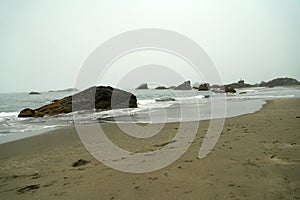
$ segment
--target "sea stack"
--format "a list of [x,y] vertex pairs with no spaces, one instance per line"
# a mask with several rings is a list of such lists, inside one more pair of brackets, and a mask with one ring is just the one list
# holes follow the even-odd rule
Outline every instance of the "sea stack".
[[148,89],[148,87],[147,83],[143,83],[140,85],[135,89]]
[[198,90],[201,91],[207,91],[211,88],[210,87],[209,83],[206,83],[199,85]]
[[192,90],[192,89],[190,81],[185,81],[185,82],[181,84],[174,88],[174,90]]

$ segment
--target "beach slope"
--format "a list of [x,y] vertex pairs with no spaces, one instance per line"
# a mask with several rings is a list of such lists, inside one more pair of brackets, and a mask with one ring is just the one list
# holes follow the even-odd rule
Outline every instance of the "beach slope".
[[[52,199],[86,199],[90,200],[97,199],[300,199],[300,193],[300,106],[300,99],[294,98],[270,101],[258,112],[237,117],[226,119],[222,134],[213,151],[203,159],[196,158],[210,121],[201,122],[195,139],[189,149],[176,161],[167,167],[160,170],[148,173],[138,174],[125,173],[109,168],[93,158],[81,143],[74,127],[64,128],[33,137],[0,145],[0,199],[18,199],[22,200],[41,199],[45,200]],[[101,125],[110,133],[109,138],[122,147],[135,152],[141,152],[157,150],[165,143],[171,140],[178,128],[178,123],[171,123],[165,125],[160,134],[144,142],[139,142],[122,133],[115,124],[105,124]],[[84,165],[73,167],[72,164],[79,159],[90,161]]]

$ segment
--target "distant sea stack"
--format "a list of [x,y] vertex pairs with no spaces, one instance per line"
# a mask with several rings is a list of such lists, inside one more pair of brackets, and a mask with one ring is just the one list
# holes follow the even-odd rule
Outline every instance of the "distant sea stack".
[[147,83],[143,83],[140,85],[135,89],[148,89],[148,87]]
[[[70,96],[57,100],[56,100],[51,103],[36,109],[25,108],[19,113],[18,117],[42,117],[46,115],[50,115],[50,116],[59,114],[68,113],[75,111],[96,109],[100,109],[107,110],[111,109],[128,108],[137,108],[137,101],[136,96],[131,93],[121,90],[110,87],[99,86],[97,87],[92,87],[88,89],[73,95],[74,96]],[[76,110],[72,110],[72,104],[76,105],[75,106]]]
[[300,85],[300,82],[295,79],[291,78],[287,78],[288,77],[284,78],[277,78],[267,82],[262,82],[258,85],[261,87],[266,87],[283,86],[287,86]]
[[210,87],[209,83],[203,83],[205,84],[200,84],[198,88],[199,91],[207,91],[211,88]]
[[32,92],[29,93],[29,95],[40,95],[42,93],[32,91]]
[[191,83],[190,81],[185,81],[185,82],[181,84],[174,88],[172,89],[177,90],[192,90]]
[[248,84],[246,83],[245,82],[243,79],[240,79],[238,82],[225,85],[226,87],[233,88],[243,88],[252,87],[256,87],[257,85]]
[[245,83],[242,79],[237,82],[225,85],[225,87],[232,88],[239,88],[256,87],[266,87],[283,86],[287,86],[300,85],[300,82],[295,79],[285,77],[287,78],[277,78],[267,82],[262,81],[260,84],[251,84]]

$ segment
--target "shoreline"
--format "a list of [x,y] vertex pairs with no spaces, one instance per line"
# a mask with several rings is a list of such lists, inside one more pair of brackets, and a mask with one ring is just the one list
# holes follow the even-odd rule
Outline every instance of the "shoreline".
[[47,134],[49,132],[63,128],[65,127],[50,127],[52,128],[47,128],[39,130],[32,131],[25,133],[24,132],[18,133],[6,133],[6,135],[4,136],[2,135],[1,137],[5,137],[4,141],[2,138],[0,141],[0,145],[25,139],[33,137],[44,134]]
[[[60,126],[41,129],[27,132],[21,132],[2,134],[0,140],[0,145],[7,143],[25,139],[28,138],[34,137],[40,135],[47,134],[52,131],[62,129],[67,127],[71,128],[75,126],[74,124],[70,125],[64,125]],[[226,103],[226,110],[234,110],[230,112],[232,113],[227,113],[228,116],[224,117],[226,118],[219,117],[213,118],[216,119],[222,119],[226,120],[228,118],[238,117],[241,116],[254,113],[260,111],[267,102],[272,100],[264,100],[260,99],[262,100],[255,100],[255,102],[252,106],[251,108],[247,108],[242,111],[237,111],[237,105],[236,105],[232,103]],[[121,121],[115,122],[110,120],[104,119],[103,121],[99,120],[100,121],[96,124],[101,123],[114,124],[118,123],[125,124],[132,124],[125,121]],[[192,120],[183,121],[186,122],[197,122],[202,121],[200,122],[212,120],[207,118],[211,115],[209,115],[199,120],[192,119]],[[143,124],[163,124],[160,122],[155,122],[151,123],[143,122],[138,122],[136,123]],[[168,121],[164,123],[180,123],[182,122],[176,121]],[[242,102],[244,103],[249,106],[250,102]],[[117,116],[117,119],[122,119],[122,115],[121,118]],[[126,119],[129,116],[125,116]],[[91,124],[95,124],[96,123],[89,123]],[[232,109],[227,109],[230,107]]]
[[[103,118],[103,122],[109,121],[111,116],[115,118],[113,120],[124,123],[133,121],[143,123],[158,123],[164,121],[163,116],[167,115],[166,122],[196,121],[210,119],[212,114],[216,118],[224,118],[224,116],[221,105],[216,105],[218,109],[213,109],[216,113],[212,113],[211,102],[221,103],[222,95],[211,92],[211,98],[207,99],[201,91],[196,94],[197,104],[192,103],[189,95],[182,91],[178,93],[176,101],[168,101],[156,102],[156,97],[159,96],[167,97],[171,94],[167,92],[163,93],[162,89],[156,92],[144,92],[136,93],[138,97],[138,109],[121,109],[114,112],[107,111],[94,113],[88,111],[82,115],[78,115],[79,119],[86,123],[96,123],[98,118]],[[4,104],[11,105],[2,112],[0,118],[1,123],[0,126],[1,131],[0,138],[0,144],[10,141],[26,137],[28,137],[23,135],[33,135],[45,132],[44,128],[49,126],[62,127],[72,125],[73,118],[71,114],[64,114],[52,117],[48,116],[44,118],[22,119],[17,119],[18,112],[14,112],[24,109],[25,107],[32,108],[37,108],[43,105],[41,102],[50,102],[54,99],[60,98],[60,94],[50,94],[32,99],[32,96],[26,95],[20,95],[16,97],[12,94],[3,97]],[[300,98],[300,92],[299,87],[277,87],[273,88],[251,88],[244,91],[243,94],[229,95],[225,96],[227,109],[226,118],[242,115],[246,113],[252,113],[257,110],[259,110],[266,100],[286,98]],[[22,99],[22,102],[14,103],[15,98]],[[201,112],[194,112],[197,108]],[[187,114],[182,115],[183,111]],[[4,111],[6,110],[12,110],[8,112]]]
[[[300,198],[300,166],[299,149],[300,141],[298,136],[300,120],[296,117],[300,115],[300,98],[292,98],[267,101],[260,110],[253,113],[225,119],[222,135],[211,153],[203,159],[198,159],[197,155],[210,121],[201,121],[196,137],[189,148],[180,158],[170,165],[160,170],[142,174],[133,174],[116,171],[102,164],[90,155],[80,141],[74,127],[65,127],[36,136],[6,143],[0,145],[1,170],[0,175],[0,195],[5,199],[78,199],[82,198],[93,199],[172,199],[176,198],[183,199],[193,199],[201,197],[205,199],[261,199]],[[159,149],[163,143],[170,140],[178,127],[178,123],[170,123],[163,126],[162,133],[168,134],[159,134],[146,142],[150,144],[135,140],[121,133],[119,129],[112,124],[103,124],[104,128],[110,132],[110,139],[120,146],[133,151],[149,151]],[[70,165],[78,159],[84,159],[91,162],[76,169]],[[29,185],[39,185],[35,188],[26,190],[22,193],[17,192]],[[188,122],[192,124],[199,122]]]

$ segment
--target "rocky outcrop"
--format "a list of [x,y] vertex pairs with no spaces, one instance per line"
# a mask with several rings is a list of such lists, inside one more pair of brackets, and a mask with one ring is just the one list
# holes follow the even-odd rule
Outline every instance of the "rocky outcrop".
[[211,88],[210,87],[209,83],[203,83],[205,84],[200,84],[198,88],[199,91],[207,91]]
[[266,82],[262,82],[258,85],[261,87],[268,87],[281,86],[285,86],[300,85],[300,82],[295,79],[291,78],[277,78],[270,81]]
[[[101,109],[105,110],[123,108],[137,108],[137,101],[136,96],[128,92],[110,87],[98,86],[100,87],[92,87],[88,89],[73,95],[74,96],[70,96],[57,100],[56,100],[51,103],[34,110],[29,108],[23,109],[17,117],[41,117],[47,115],[54,115],[66,113],[69,113],[73,111],[87,110],[96,109]],[[74,108],[75,110],[71,109]]]
[[144,83],[140,85],[135,89],[148,89],[148,87],[147,83]]
[[225,86],[225,93],[236,93],[236,90],[234,88],[227,86]]
[[174,90],[191,90],[192,89],[190,81],[185,81],[185,82],[181,84],[174,88]]
[[256,87],[256,85],[248,84],[244,82],[245,81],[241,79],[240,81],[239,79],[239,81],[235,83],[228,84],[225,86],[232,88],[243,88],[252,87]]

